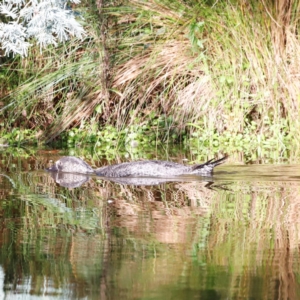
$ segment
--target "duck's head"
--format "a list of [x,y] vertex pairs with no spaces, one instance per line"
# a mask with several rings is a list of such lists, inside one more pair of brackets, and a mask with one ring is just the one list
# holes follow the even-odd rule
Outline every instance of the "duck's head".
[[54,172],[75,173],[91,174],[95,172],[94,171],[86,162],[79,158],[71,156],[65,156],[67,157],[63,157],[57,161],[50,167],[46,169],[47,171]]
[[63,172],[63,165],[61,161],[62,160],[57,160],[59,161],[56,161],[53,165],[48,168],[46,168],[47,171],[54,172]]

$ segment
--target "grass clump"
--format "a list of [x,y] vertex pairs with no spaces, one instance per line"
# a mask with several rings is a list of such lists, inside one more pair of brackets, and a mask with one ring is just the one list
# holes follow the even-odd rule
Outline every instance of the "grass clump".
[[[133,0],[98,6],[93,20],[100,20],[100,24],[94,21],[89,23],[90,39],[81,44],[70,44],[58,53],[52,50],[49,65],[42,56],[38,60],[31,57],[22,62],[26,71],[29,64],[31,72],[13,92],[13,98],[7,98],[4,109],[8,122],[5,127],[23,126],[40,132],[38,139],[50,142],[62,134],[71,143],[86,137],[88,141],[100,146],[106,141],[115,145],[115,141],[127,144],[136,139],[135,135],[148,136],[140,139],[141,143],[157,143],[161,140],[185,141],[186,144],[223,149],[232,149],[259,153],[259,149],[276,150],[280,153],[287,153],[299,144],[299,79],[297,75],[299,70],[299,42],[297,34],[298,27],[299,1],[250,1],[246,2],[238,0],[225,2],[193,1],[146,1]],[[160,127],[159,120],[163,120],[164,126]]]
[[[299,62],[295,52],[299,45],[295,29],[298,25],[290,18],[285,17],[297,14],[299,7],[295,1],[291,7],[275,6],[271,1],[264,6],[253,1],[246,4],[240,1],[210,3],[202,1],[177,2],[169,1],[129,1],[133,8],[130,24],[123,29],[123,50],[118,53],[122,62],[121,67],[117,66],[113,89],[118,91],[113,98],[117,108],[116,125],[132,122],[135,116],[147,119],[150,112],[172,116],[174,126],[182,132],[186,133],[190,142],[205,147],[223,148],[229,150],[240,150],[257,153],[275,151],[286,153],[300,142],[297,133],[299,129],[298,114],[299,83],[298,79],[291,81]],[[130,45],[131,56],[123,56],[126,45]]]

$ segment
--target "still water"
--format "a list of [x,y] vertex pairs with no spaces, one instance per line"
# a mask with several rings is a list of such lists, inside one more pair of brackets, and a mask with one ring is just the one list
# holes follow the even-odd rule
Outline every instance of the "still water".
[[[63,153],[43,151],[21,156],[11,155],[3,150],[0,155],[0,299],[7,299],[300,299],[300,165],[241,165],[231,158],[223,165],[216,168],[214,176],[210,178],[192,177],[179,178],[175,181],[157,182],[153,179],[146,182],[114,182],[95,177],[88,178],[82,177],[56,178],[44,171],[50,159],[56,160]],[[94,166],[100,162],[87,158],[88,162]]]

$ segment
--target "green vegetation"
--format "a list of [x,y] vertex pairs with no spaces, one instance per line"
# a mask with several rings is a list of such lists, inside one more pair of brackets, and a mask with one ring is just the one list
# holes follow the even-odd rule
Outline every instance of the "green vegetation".
[[85,14],[85,27],[89,35],[82,43],[75,40],[40,54],[38,48],[32,48],[27,59],[7,58],[2,62],[1,75],[2,82],[0,111],[3,116],[0,126],[1,135],[10,143],[16,144],[25,142],[42,143],[62,139],[70,145],[91,142],[97,147],[145,146],[168,142],[181,142],[203,152],[208,148],[212,151],[243,151],[251,155],[269,155],[275,151],[278,158],[287,156],[300,142],[298,137],[299,125],[299,63],[298,16],[300,12],[300,1],[232,1],[143,1],[134,0],[105,4],[101,7],[92,7],[88,1],[82,10]]

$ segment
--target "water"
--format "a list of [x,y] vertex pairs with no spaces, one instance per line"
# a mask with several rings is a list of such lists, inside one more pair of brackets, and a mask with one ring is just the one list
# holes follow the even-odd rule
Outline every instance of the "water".
[[54,154],[46,151],[28,155],[16,156],[4,153],[0,155],[0,298],[13,299],[300,299],[300,258],[299,254],[300,236],[300,165],[238,165],[231,161],[217,168],[213,178],[185,177],[169,182],[160,182],[153,186],[153,180],[142,185],[125,185],[95,177],[91,178],[58,178],[59,183],[68,184],[76,182],[77,188],[64,187],[57,183],[44,169]]

